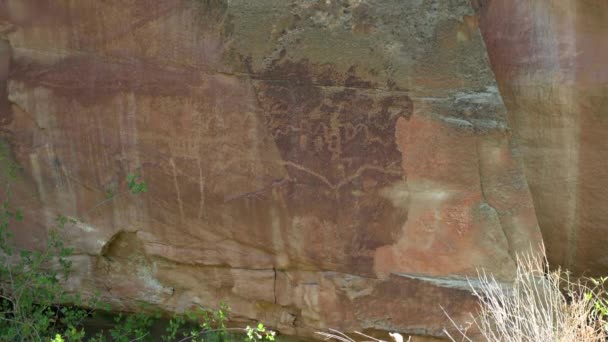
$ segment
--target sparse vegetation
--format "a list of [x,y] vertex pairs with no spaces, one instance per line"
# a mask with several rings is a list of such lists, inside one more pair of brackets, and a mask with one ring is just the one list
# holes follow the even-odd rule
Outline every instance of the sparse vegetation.
[[[238,340],[253,341],[275,341],[275,332],[267,329],[261,322],[256,327],[227,328],[230,308],[224,304],[215,310],[202,308],[181,314],[175,314],[169,318],[164,332],[158,336],[151,336],[151,329],[162,317],[161,313],[144,310],[136,313],[116,314],[113,326],[93,334],[86,329],[85,320],[99,310],[110,310],[109,306],[102,301],[99,294],[85,296],[67,291],[64,285],[72,270],[71,256],[75,250],[65,245],[61,234],[68,226],[77,224],[82,219],[58,215],[53,226],[48,231],[46,243],[41,249],[29,250],[17,247],[10,228],[23,220],[24,216],[21,210],[11,207],[12,185],[17,177],[19,168],[10,158],[8,146],[0,143],[0,193],[2,200],[0,207],[0,341],[42,341],[63,342],[86,341],[92,342],[171,341],[215,341],[222,342]],[[91,211],[113,199],[124,194],[137,195],[147,192],[147,184],[136,174],[127,175],[125,190],[121,192],[111,188],[105,191],[105,198],[91,209]]]
[[503,341],[526,342],[581,342],[604,341],[607,335],[606,314],[606,293],[603,286],[607,279],[593,279],[590,287],[586,281],[572,279],[567,272],[558,269],[550,271],[547,261],[543,256],[528,254],[517,258],[516,276],[512,284],[505,285],[482,271],[479,274],[479,287],[471,286],[473,292],[480,302],[479,312],[471,316],[472,320],[466,326],[460,326],[452,321],[458,333],[453,336],[446,332],[452,341],[477,341],[481,340],[493,342]]

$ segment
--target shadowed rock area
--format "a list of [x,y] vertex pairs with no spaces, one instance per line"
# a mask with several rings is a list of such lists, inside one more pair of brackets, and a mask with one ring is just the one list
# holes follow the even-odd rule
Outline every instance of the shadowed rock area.
[[[515,104],[533,91],[510,91],[509,74],[521,69],[505,67],[495,33],[501,23],[491,9],[502,2],[471,3],[467,0],[435,1],[371,0],[148,0],[68,1],[10,0],[0,3],[0,93],[0,131],[22,168],[18,203],[28,211],[18,237],[23,244],[35,246],[58,213],[87,219],[65,232],[67,241],[77,248],[70,287],[99,291],[118,308],[130,309],[143,301],[173,312],[197,305],[214,306],[226,301],[238,320],[259,320],[285,334],[307,336],[325,328],[384,330],[439,337],[448,323],[442,307],[458,322],[476,307],[465,280],[481,267],[503,280],[514,274],[514,254],[538,246],[542,239],[534,206],[546,213],[535,187],[529,188],[521,160],[529,161],[525,122],[509,120],[499,90],[506,91],[511,118],[523,116]],[[132,172],[144,178],[150,190],[140,197],[119,196],[101,205],[108,189],[114,189]],[[495,79],[477,21],[481,20],[499,85]]]

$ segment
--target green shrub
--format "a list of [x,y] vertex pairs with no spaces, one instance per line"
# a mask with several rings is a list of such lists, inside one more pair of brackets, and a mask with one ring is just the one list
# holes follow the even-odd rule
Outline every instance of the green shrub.
[[91,307],[98,306],[94,299],[84,301],[76,294],[69,293],[62,287],[62,281],[67,279],[72,265],[68,258],[74,250],[64,245],[59,233],[67,225],[76,221],[60,215],[55,222],[55,226],[50,229],[44,248],[31,251],[17,248],[13,242],[9,226],[24,219],[21,211],[11,207],[12,184],[17,177],[18,167],[11,159],[6,144],[0,144],[0,179],[3,183],[2,193],[3,199],[0,210],[0,341],[43,340],[50,336],[63,335],[74,341],[85,336],[80,326],[89,311],[71,306],[61,306],[65,303]]

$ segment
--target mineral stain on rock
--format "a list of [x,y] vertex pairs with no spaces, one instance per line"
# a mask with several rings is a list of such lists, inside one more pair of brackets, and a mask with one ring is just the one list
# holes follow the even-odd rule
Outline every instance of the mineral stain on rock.
[[[314,221],[325,222],[319,226],[330,224],[336,235],[351,243],[340,247],[330,254],[322,253],[325,263],[334,264],[341,270],[352,267],[362,274],[371,274],[371,251],[378,246],[389,242],[392,238],[391,227],[398,227],[406,217],[406,212],[395,211],[389,201],[378,194],[381,189],[405,178],[400,164],[402,157],[395,141],[395,124],[399,118],[409,119],[413,111],[413,102],[406,93],[369,88],[369,84],[362,81],[355,83],[356,76],[353,71],[346,79],[324,78],[321,85],[317,83],[310,71],[310,64],[303,60],[301,63],[287,63],[277,68],[286,80],[257,79],[253,82],[256,95],[262,109],[268,131],[277,147],[281,157],[280,163],[288,172],[288,186],[284,188],[286,206],[293,217],[315,217]],[[308,227],[294,228],[312,230],[302,236],[314,236],[317,225],[308,223]],[[307,253],[312,260],[320,260],[318,253]],[[327,75],[338,75],[325,65],[324,70]],[[327,243],[313,240],[310,245]],[[276,71],[269,71],[266,75],[275,75]],[[352,86],[332,86],[341,83]]]
[[408,118],[412,113],[412,101],[406,94],[346,87],[333,88],[311,84],[292,84],[288,81],[270,81],[255,81],[256,94],[264,112],[267,127],[279,149],[284,161],[299,165],[300,169],[292,167],[290,172],[307,183],[319,182],[333,190],[338,190],[367,172],[371,174],[378,186],[383,186],[403,176],[399,166],[401,157],[395,142],[395,123],[399,117]]

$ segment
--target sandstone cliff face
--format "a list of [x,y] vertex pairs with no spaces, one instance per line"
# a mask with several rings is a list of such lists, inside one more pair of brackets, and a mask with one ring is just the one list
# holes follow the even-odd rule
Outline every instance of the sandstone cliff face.
[[[195,304],[215,306],[223,299],[241,319],[258,319],[288,334],[306,335],[323,328],[392,330],[438,336],[446,324],[441,305],[457,319],[474,307],[465,279],[481,267],[503,278],[513,273],[513,255],[540,242],[540,233],[531,197],[474,12],[470,1],[182,0],[59,1],[11,0],[1,3],[3,37],[1,68],[7,100],[0,120],[3,137],[10,142],[17,160],[23,167],[20,203],[30,209],[20,238],[32,246],[58,212],[87,218],[66,232],[66,238],[77,247],[76,274],[70,286],[100,290],[118,306],[132,307],[140,300],[171,310],[182,310]],[[151,191],[137,198],[121,196],[89,211],[131,172],[142,175]]]
[[600,1],[574,0],[553,0],[531,1],[492,0],[479,2],[478,6],[481,25],[494,71],[507,108],[515,140],[519,143],[525,164],[525,171],[533,197],[537,215],[551,262],[580,273],[606,274],[608,267],[606,253],[608,218],[608,169],[606,165],[608,154],[608,69],[605,64],[608,59],[608,3]]

